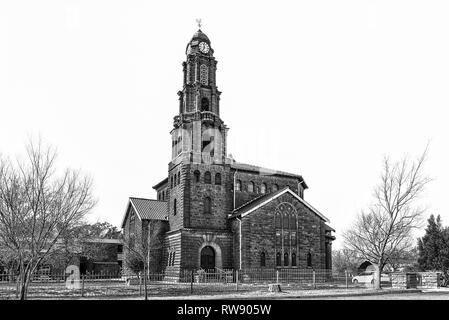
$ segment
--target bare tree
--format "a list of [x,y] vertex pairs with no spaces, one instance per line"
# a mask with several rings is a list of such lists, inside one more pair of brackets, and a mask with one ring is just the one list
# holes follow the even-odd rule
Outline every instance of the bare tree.
[[418,255],[418,250],[416,246],[412,246],[406,250],[402,250],[402,252],[392,252],[388,259],[387,263],[390,268],[394,271],[398,270],[402,268],[409,270],[417,269]]
[[355,273],[360,265],[360,260],[355,251],[347,248],[344,248],[339,250],[333,250],[332,255],[332,262],[333,266],[332,269],[340,273],[345,272]]
[[84,222],[71,226],[62,233],[56,245],[42,262],[43,263],[50,265],[57,270],[65,270],[68,266],[73,264],[81,257],[85,259],[107,259],[111,254],[111,247],[97,241],[99,239],[119,239],[121,236],[121,232],[114,226],[107,222],[99,222],[92,224],[87,222]]
[[143,276],[145,300],[148,300],[148,287],[147,282],[149,279],[151,263],[160,261],[160,251],[162,248],[162,236],[164,232],[164,225],[161,221],[151,220],[145,220],[142,224],[142,232],[137,234],[141,236],[136,240],[134,235],[129,235],[125,233],[123,245],[127,253],[125,256],[125,263],[127,267],[135,272],[143,271]]
[[82,176],[79,171],[67,169],[58,173],[55,167],[56,157],[56,151],[50,147],[44,147],[40,140],[37,144],[30,141],[26,148],[26,156],[24,161],[12,161],[8,158],[0,158],[0,246],[16,258],[19,272],[18,280],[19,295],[20,299],[26,299],[31,276],[42,261],[51,254],[62,235],[70,228],[80,223],[96,204],[96,200],[92,197],[92,180],[88,177]]
[[384,160],[384,166],[380,184],[375,188],[374,197],[374,203],[358,215],[352,227],[344,233],[343,237],[347,246],[357,252],[357,254],[371,262],[375,268],[375,285],[376,289],[381,289],[380,275],[387,261],[397,256],[403,256],[413,248],[415,241],[412,237],[412,230],[421,226],[421,217],[424,210],[417,205],[416,200],[421,196],[426,184],[431,180],[422,172],[427,153],[427,147],[423,154],[413,162],[407,156],[401,161],[392,164],[388,156]]

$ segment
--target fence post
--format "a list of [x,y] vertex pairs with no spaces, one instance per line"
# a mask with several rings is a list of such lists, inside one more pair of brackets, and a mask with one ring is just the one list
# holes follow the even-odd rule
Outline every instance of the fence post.
[[236,291],[238,291],[239,281],[239,271],[237,270],[235,271],[236,285]]
[[140,271],[139,274],[139,295],[142,295],[142,276]]
[[81,278],[82,283],[81,286],[81,296],[84,297],[85,280],[85,275],[82,275]]
[[192,268],[191,273],[191,282],[190,291],[191,295],[193,293],[193,289],[194,275],[194,271]]
[[279,270],[276,270],[276,283],[279,284]]
[[313,276],[313,288],[316,289],[316,274],[314,269],[312,274]]
[[346,289],[348,289],[348,274],[346,269],[345,271],[345,281]]

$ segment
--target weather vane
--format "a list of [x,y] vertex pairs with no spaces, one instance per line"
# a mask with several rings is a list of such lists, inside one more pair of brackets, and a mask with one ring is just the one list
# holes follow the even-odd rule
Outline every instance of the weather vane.
[[200,30],[202,24],[201,22],[201,19],[200,18],[198,19],[197,17],[196,21]]

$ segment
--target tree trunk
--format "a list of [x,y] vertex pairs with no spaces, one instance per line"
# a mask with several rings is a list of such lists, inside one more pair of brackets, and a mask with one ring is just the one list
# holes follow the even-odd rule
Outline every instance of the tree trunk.
[[378,264],[373,264],[374,268],[375,268],[374,277],[374,288],[377,290],[381,289],[381,265],[380,263]]
[[30,269],[27,267],[23,273],[24,274],[20,276],[20,281],[19,288],[20,286],[19,299],[21,300],[25,300],[27,299],[28,289],[29,284],[31,275],[30,273]]
[[145,300],[148,300],[147,281],[147,269],[149,269],[145,266],[145,262],[144,264],[144,288],[145,296]]

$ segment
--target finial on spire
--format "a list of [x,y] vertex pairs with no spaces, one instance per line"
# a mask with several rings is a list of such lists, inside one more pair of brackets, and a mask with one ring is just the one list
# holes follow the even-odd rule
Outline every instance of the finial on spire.
[[201,29],[202,23],[201,22],[201,18],[197,18],[196,21],[198,25],[199,29]]

